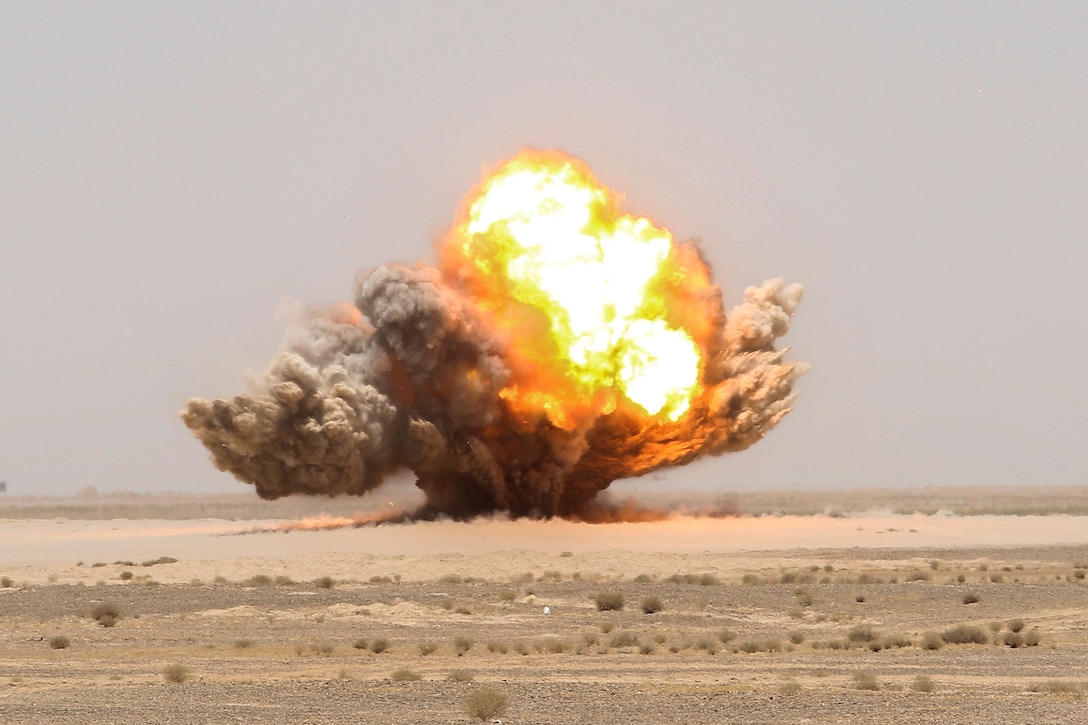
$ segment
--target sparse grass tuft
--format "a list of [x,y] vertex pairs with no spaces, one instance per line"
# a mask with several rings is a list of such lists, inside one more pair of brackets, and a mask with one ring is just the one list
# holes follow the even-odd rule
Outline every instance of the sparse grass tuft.
[[499,594],[499,600],[503,602],[510,602],[514,601],[517,597],[516,592],[512,589],[503,589]]
[[508,651],[508,646],[506,643],[499,640],[489,640],[487,643],[487,648],[489,652],[500,654],[506,654]]
[[612,635],[609,641],[609,646],[615,648],[635,646],[639,645],[639,638],[637,634],[630,631],[624,630]]
[[432,641],[428,640],[421,642],[418,646],[419,652],[421,656],[426,656],[434,653],[437,649],[437,644]]
[[622,610],[624,605],[624,596],[622,592],[601,592],[596,595],[595,602],[598,611],[615,611]]
[[795,681],[788,681],[779,686],[778,691],[781,695],[791,696],[799,694],[803,689],[801,685]]
[[922,692],[927,693],[935,691],[936,687],[936,683],[928,675],[917,675],[910,685],[910,689],[916,692]]
[[254,640],[247,638],[242,638],[234,641],[234,647],[238,649],[248,649],[253,648],[256,644]]
[[70,640],[67,636],[61,635],[53,636],[49,641],[49,646],[53,649],[67,649],[70,645]]
[[659,612],[664,608],[661,600],[659,597],[650,595],[643,598],[640,603],[640,609],[645,614],[653,614]]
[[188,668],[180,664],[175,663],[167,666],[163,669],[162,673],[165,681],[174,684],[179,684],[184,682],[189,678],[190,672]]
[[483,721],[493,719],[504,713],[508,706],[508,698],[506,694],[496,688],[490,686],[486,686],[472,691],[465,697],[464,706],[467,713],[471,716]]
[[1083,683],[1061,680],[1050,680],[1040,683],[1034,683],[1029,687],[1029,691],[1034,692],[1042,692],[1056,694],[1069,694],[1079,699],[1085,690],[1085,686]]
[[737,638],[737,633],[734,631],[726,629],[719,632],[718,637],[719,641],[724,644],[728,644]]
[[600,626],[600,631],[604,634],[608,634],[614,629],[615,625],[613,622],[603,622]]
[[394,671],[391,675],[391,679],[395,682],[410,682],[419,681],[422,679],[422,675],[412,670],[405,668],[401,668]]
[[450,671],[447,676],[447,679],[452,682],[464,683],[473,682],[476,673],[470,669],[455,669]]

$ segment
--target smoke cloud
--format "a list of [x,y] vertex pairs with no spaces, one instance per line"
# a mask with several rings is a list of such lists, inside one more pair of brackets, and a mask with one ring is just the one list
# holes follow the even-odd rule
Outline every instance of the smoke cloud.
[[[613,481],[747,447],[759,440],[791,410],[794,384],[806,366],[785,361],[775,341],[787,333],[802,294],[802,286],[775,279],[746,290],[742,304],[724,314],[720,290],[709,282],[709,270],[693,243],[670,244],[666,256],[678,271],[653,284],[664,295],[659,314],[673,326],[687,330],[700,351],[699,382],[681,416],[651,415],[608,387],[588,396],[565,376],[563,364],[540,358],[553,353],[546,313],[480,278],[481,259],[491,266],[498,257],[481,236],[466,233],[464,223],[444,241],[439,268],[388,264],[357,275],[353,303],[309,310],[304,321],[292,330],[255,391],[228,399],[190,399],[180,415],[186,426],[207,448],[216,467],[251,485],[266,500],[294,494],[360,496],[378,487],[387,475],[404,468],[414,472],[426,502],[418,517],[445,515],[462,518],[500,510],[515,516],[561,516],[594,520],[594,498]],[[518,391],[542,390],[570,402],[562,412],[516,400]],[[551,151],[548,163],[580,163]],[[619,212],[606,203],[603,214],[613,224]]]

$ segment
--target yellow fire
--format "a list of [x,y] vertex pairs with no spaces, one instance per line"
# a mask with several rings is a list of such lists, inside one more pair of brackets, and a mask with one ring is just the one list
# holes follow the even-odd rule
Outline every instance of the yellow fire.
[[[457,234],[460,251],[487,292],[484,299],[511,299],[521,304],[517,313],[505,301],[489,305],[520,345],[541,351],[530,366],[539,375],[532,381],[518,380],[502,395],[509,401],[546,410],[555,425],[570,426],[568,392],[592,400],[602,413],[613,412],[620,396],[648,413],[675,421],[687,411],[698,388],[701,371],[701,351],[690,335],[666,321],[668,303],[660,297],[672,282],[663,278],[676,274],[672,234],[646,219],[619,213],[614,195],[598,183],[584,163],[556,152],[525,152],[508,162],[482,184]],[[557,357],[563,370],[557,375],[546,371],[550,355]]]

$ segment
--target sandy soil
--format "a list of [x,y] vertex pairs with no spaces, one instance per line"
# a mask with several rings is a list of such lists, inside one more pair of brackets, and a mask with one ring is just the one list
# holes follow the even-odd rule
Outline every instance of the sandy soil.
[[[277,521],[12,519],[0,521],[0,652],[0,722],[469,723],[463,699],[479,686],[494,685],[510,698],[503,722],[863,723],[924,722],[1081,723],[1088,666],[1088,518],[1075,516],[866,516],[679,518],[649,523],[593,525],[564,522],[444,522],[282,533],[246,533],[281,524]],[[983,643],[949,644],[939,635],[960,624],[977,630]],[[599,611],[594,598],[612,591],[625,596],[622,610]],[[96,605],[109,605],[120,614],[111,627],[91,617]],[[167,683],[162,672],[171,664],[188,669],[186,682]],[[641,604],[656,596],[662,609],[646,615]],[[872,675],[871,689],[858,689],[858,675]],[[50,646],[57,636],[68,637],[68,647]],[[400,669],[420,678],[397,682]]]

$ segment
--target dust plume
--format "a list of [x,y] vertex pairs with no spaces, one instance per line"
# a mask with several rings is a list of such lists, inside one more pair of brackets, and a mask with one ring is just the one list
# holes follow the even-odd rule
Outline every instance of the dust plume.
[[356,275],[353,303],[311,309],[272,362],[258,390],[223,400],[190,399],[181,414],[184,423],[207,448],[216,467],[251,485],[267,500],[293,494],[363,496],[398,469],[412,470],[426,501],[415,517],[468,517],[497,510],[515,516],[602,518],[593,501],[612,481],[744,448],[758,441],[790,411],[802,363],[786,362],[775,341],[786,334],[802,294],[802,286],[777,279],[746,289],[743,302],[725,314],[722,298],[695,243],[676,243],[666,229],[622,211],[618,196],[598,183],[583,162],[556,151],[525,150],[492,173],[470,194],[454,226],[440,244],[438,267],[389,264]]

